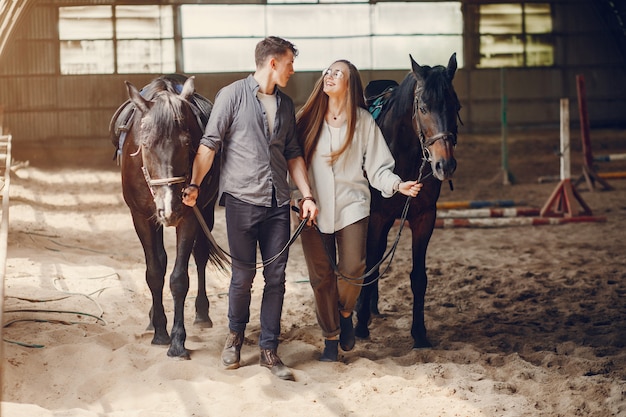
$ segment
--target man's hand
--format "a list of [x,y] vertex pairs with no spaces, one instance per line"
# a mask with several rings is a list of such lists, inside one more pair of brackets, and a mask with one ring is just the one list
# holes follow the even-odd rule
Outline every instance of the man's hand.
[[196,205],[197,198],[199,194],[199,187],[193,184],[190,184],[190,185],[183,189],[182,200],[185,205],[190,206],[192,207]]

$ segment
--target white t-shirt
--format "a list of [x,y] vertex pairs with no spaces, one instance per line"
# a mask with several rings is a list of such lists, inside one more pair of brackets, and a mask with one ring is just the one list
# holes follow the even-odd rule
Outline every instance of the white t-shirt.
[[276,115],[277,109],[277,105],[276,96],[273,94],[270,95],[259,92],[257,92],[257,96],[260,101],[265,109],[266,115],[268,122],[270,133],[273,133],[274,126]]

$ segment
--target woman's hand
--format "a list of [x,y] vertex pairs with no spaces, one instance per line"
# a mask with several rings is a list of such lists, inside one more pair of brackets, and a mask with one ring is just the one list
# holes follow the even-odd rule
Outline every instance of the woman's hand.
[[404,195],[412,197],[416,197],[420,191],[423,185],[422,183],[418,183],[416,179],[415,181],[408,181],[399,183],[398,191]]
[[311,199],[305,199],[301,200],[300,211],[300,216],[302,220],[308,217],[307,225],[310,226],[314,223],[316,223],[316,218],[319,211],[317,207],[314,199],[310,198]]

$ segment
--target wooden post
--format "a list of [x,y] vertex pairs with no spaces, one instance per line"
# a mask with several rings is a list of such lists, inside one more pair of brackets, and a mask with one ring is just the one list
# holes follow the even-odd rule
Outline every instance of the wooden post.
[[590,167],[593,165],[593,159],[590,144],[590,136],[589,125],[586,101],[586,92],[584,78],[581,74],[576,76],[578,100],[580,127],[583,152],[584,164]]
[[571,178],[570,147],[570,122],[569,103],[569,99],[563,97],[560,101],[560,153],[561,157],[560,160],[561,164],[560,173],[560,179],[563,180]]
[[[572,185],[570,175],[570,160],[569,99],[561,99],[560,104],[560,117],[561,121],[560,130],[560,151],[561,155],[560,159],[561,165],[560,170],[561,180],[540,212],[540,217],[550,217],[561,216],[569,218],[583,215],[592,216],[592,211]],[[577,212],[575,205],[577,202],[582,210]]]
[[503,185],[509,185],[513,182],[513,178],[509,170],[508,161],[508,151],[507,134],[508,128],[507,123],[507,104],[505,68],[501,68],[500,72],[501,78],[501,155],[502,161]]
[[575,187],[584,180],[585,180],[590,191],[595,191],[595,185],[596,181],[600,183],[605,190],[611,190],[612,188],[605,179],[601,178],[595,171],[593,167],[593,157],[590,142],[590,137],[588,116],[586,100],[586,92],[584,79],[583,75],[578,74],[576,77],[578,100],[579,114],[581,135],[583,155],[583,173],[575,183]]
[[[2,203],[1,208],[0,235],[0,323],[4,324],[4,310],[5,288],[6,264],[8,245],[9,215],[9,193],[10,181],[11,155],[11,143],[12,139],[11,135],[0,135],[0,143],[6,147],[4,174],[4,183],[1,192]],[[3,326],[0,326],[0,363],[4,364],[4,337]],[[2,399],[2,388],[4,385],[4,377],[0,371],[0,402]],[[2,414],[0,409],[0,415]]]

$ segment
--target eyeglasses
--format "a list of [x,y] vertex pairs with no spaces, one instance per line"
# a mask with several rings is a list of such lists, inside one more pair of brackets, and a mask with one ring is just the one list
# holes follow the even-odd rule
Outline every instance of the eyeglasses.
[[336,79],[341,79],[344,77],[344,73],[339,69],[333,69],[329,68],[322,71],[323,77],[328,77],[326,76]]

